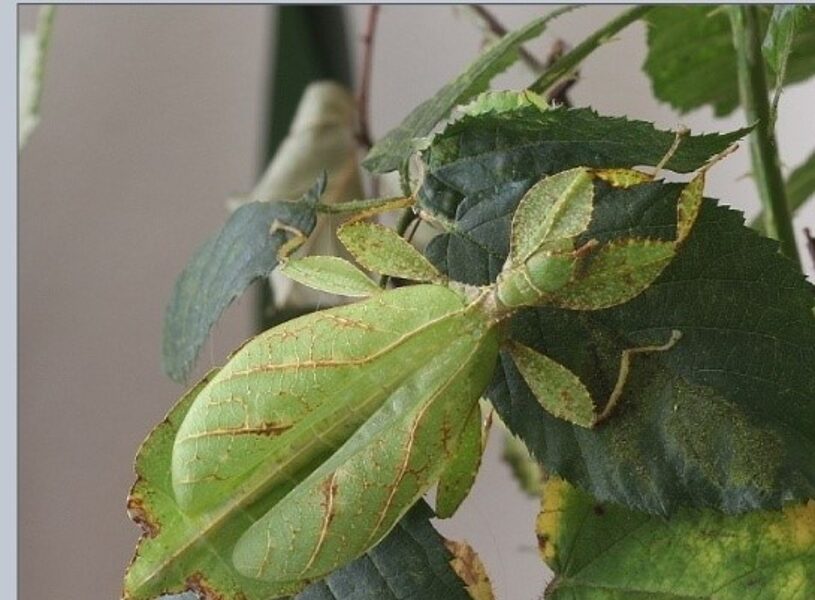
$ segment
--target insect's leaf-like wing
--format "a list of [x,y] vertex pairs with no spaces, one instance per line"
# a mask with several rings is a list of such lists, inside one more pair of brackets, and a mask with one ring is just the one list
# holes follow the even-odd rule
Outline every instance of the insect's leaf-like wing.
[[[812,288],[789,261],[778,255],[776,245],[744,227],[740,215],[707,199],[676,257],[654,283],[630,302],[605,310],[586,312],[548,308],[530,309],[517,314],[510,325],[513,338],[559,362],[579,376],[600,408],[614,387],[623,349],[661,344],[677,329],[683,337],[669,352],[636,355],[617,411],[599,428],[589,431],[550,416],[540,405],[509,358],[502,354],[501,369],[488,394],[508,428],[523,440],[548,471],[562,475],[600,498],[654,513],[670,512],[680,505],[711,506],[730,512],[776,506],[786,497],[803,498],[815,494],[815,371],[815,325]],[[428,152],[439,162],[429,170],[456,176],[431,179],[435,198],[460,198],[451,232],[434,238],[426,254],[454,279],[481,286],[496,278],[508,253],[510,221],[514,208],[535,180],[517,181],[512,171],[494,167],[503,157],[537,142],[522,133],[516,140],[503,134],[490,149],[480,134],[482,160],[469,162],[469,172],[457,163],[468,135],[480,136],[473,131]],[[677,239],[677,203],[684,186],[654,182],[622,190],[597,182],[593,217],[584,238],[606,242],[625,235],[665,240]],[[590,139],[580,151],[589,155],[593,148]],[[479,189],[472,191],[464,184],[479,181]],[[440,159],[445,147],[452,166]],[[549,156],[538,156],[541,165]]]
[[[165,372],[174,380],[181,381],[187,376],[211,328],[230,303],[241,294],[256,279],[268,276],[278,264],[278,252],[283,244],[293,238],[291,230],[299,231],[304,236],[308,236],[315,226],[316,218],[314,203],[323,190],[324,180],[320,180],[299,202],[253,202],[242,206],[231,215],[224,227],[197,250],[175,283],[171,299],[165,313],[162,348],[162,361]],[[274,227],[278,224],[284,224],[289,230]]]
[[555,573],[555,580],[549,585],[545,599],[608,600],[638,598],[713,598],[721,600],[739,600],[750,597],[802,600],[815,597],[815,500],[788,506],[782,511],[758,511],[736,516],[727,516],[714,511],[685,509],[666,519],[634,512],[615,506],[596,502],[592,497],[555,477],[545,484],[541,514],[538,519],[537,532],[543,557]]

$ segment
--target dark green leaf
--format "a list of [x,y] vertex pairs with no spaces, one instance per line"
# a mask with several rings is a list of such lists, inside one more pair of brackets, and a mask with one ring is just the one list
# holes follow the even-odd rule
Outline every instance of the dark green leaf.
[[[611,168],[658,164],[676,139],[673,132],[658,130],[650,123],[622,118],[601,116],[587,108],[576,109],[558,108],[546,110],[530,105],[513,110],[465,117],[446,127],[443,132],[435,136],[432,144],[422,155],[427,167],[426,179],[420,192],[420,202],[425,210],[452,219],[460,202],[462,215],[486,196],[491,200],[466,219],[484,219],[491,210],[503,210],[500,198],[513,197],[518,188],[525,190],[544,175],[579,166]],[[665,167],[678,172],[690,172],[746,134],[746,129],[723,134],[687,135]]]
[[[815,329],[813,291],[792,263],[778,255],[776,244],[743,227],[741,215],[708,201],[678,257],[651,287],[631,302],[604,311],[580,312],[552,309],[526,310],[512,320],[511,337],[553,358],[578,374],[601,406],[614,388],[622,349],[665,343],[675,328],[683,335],[672,351],[637,356],[617,412],[596,430],[585,430],[548,415],[533,396],[508,356],[502,356],[500,372],[488,393],[506,425],[523,440],[548,471],[560,474],[601,498],[653,513],[666,513],[680,505],[713,506],[729,512],[779,505],[782,499],[815,495]],[[480,173],[480,190],[473,192],[459,184],[452,193],[468,192],[459,206],[451,231],[432,240],[427,252],[432,261],[454,278],[481,285],[495,278],[507,255],[510,218],[516,205],[534,179],[507,182],[503,171],[477,164],[469,181],[462,167],[455,182],[474,181]],[[621,191],[598,183],[595,209],[587,237],[603,239],[632,234],[671,239],[675,230],[675,205],[681,185],[654,182]]]
[[324,580],[314,584],[296,596],[296,600],[436,600],[442,598],[454,600],[471,600],[462,583],[449,564],[453,557],[444,545],[444,540],[428,521],[434,514],[424,501],[420,501],[402,520],[396,528],[375,548],[346,567],[335,572]]
[[537,532],[543,557],[557,575],[547,589],[546,599],[570,600],[691,599],[741,600],[746,599],[808,600],[815,597],[815,500],[805,505],[790,505],[783,511],[759,511],[737,516],[726,516],[711,510],[682,510],[667,520],[600,503],[557,478],[546,483],[542,509],[538,519]]
[[[734,110],[739,104],[735,54],[729,20],[725,8],[713,5],[678,5],[654,7],[645,18],[648,23],[648,55],[643,67],[650,78],[654,95],[683,113],[710,104],[717,116],[725,116]],[[815,12],[808,10],[795,37],[788,63],[785,83],[790,84],[804,80],[815,74]],[[766,30],[770,15],[769,10],[762,10],[762,31]],[[768,79],[772,82],[773,78],[768,73]]]
[[487,89],[491,80],[514,63],[518,57],[518,51],[523,43],[541,34],[549,21],[574,7],[567,7],[554,11],[545,17],[536,19],[523,27],[506,35],[486,49],[466,70],[411,112],[399,126],[389,132],[372,148],[363,162],[363,166],[371,172],[382,173],[397,170],[413,152],[412,139],[427,135],[437,123],[449,115],[453,108]]
[[165,315],[162,352],[163,368],[172,379],[180,382],[187,376],[212,326],[230,303],[242,293],[252,281],[269,275],[278,263],[277,253],[282,244],[293,237],[292,233],[281,230],[271,231],[275,221],[299,231],[307,236],[315,226],[316,218],[314,204],[324,188],[325,182],[322,178],[299,202],[255,202],[244,205],[233,213],[221,231],[199,248],[175,283],[173,294]]

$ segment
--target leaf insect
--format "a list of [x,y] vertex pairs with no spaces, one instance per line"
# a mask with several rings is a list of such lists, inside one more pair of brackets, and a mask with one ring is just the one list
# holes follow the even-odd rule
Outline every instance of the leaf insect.
[[[576,241],[588,229],[594,206],[594,182],[599,179],[623,188],[650,181],[654,176],[630,169],[575,168],[543,178],[524,195],[513,217],[508,259],[494,285],[476,287],[449,280],[396,232],[366,220],[367,212],[341,226],[336,235],[362,268],[382,274],[414,281],[418,284],[385,291],[350,261],[326,256],[288,257],[298,243],[285,247],[281,271],[292,279],[322,291],[363,299],[358,302],[315,312],[276,326],[241,346],[222,369],[185,399],[184,414],[178,414],[161,460],[170,477],[157,501],[174,526],[144,539],[126,579],[125,598],[141,599],[190,587],[192,554],[209,552],[222,570],[226,564],[232,580],[261,584],[266,598],[285,596],[341,567],[376,545],[427,490],[437,483],[436,511],[441,517],[452,515],[468,493],[480,463],[484,432],[479,401],[492,376],[500,347],[507,350],[539,403],[553,415],[582,427],[592,428],[609,419],[622,396],[632,358],[638,353],[667,351],[680,341],[681,331],[649,346],[624,350],[617,385],[601,411],[577,375],[545,355],[501,335],[504,321],[522,307],[547,306],[594,311],[630,301],[655,281],[690,233],[701,203],[707,165],[683,188],[677,203],[677,235],[670,241],[625,236],[605,243]],[[131,500],[138,504],[147,494],[137,484]],[[138,518],[148,523],[151,516],[142,510]]]

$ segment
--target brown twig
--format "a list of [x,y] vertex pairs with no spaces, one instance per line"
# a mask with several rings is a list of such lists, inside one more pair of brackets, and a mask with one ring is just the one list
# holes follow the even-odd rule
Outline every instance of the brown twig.
[[[477,13],[487,26],[490,32],[499,37],[503,37],[507,33],[507,29],[503,25],[488,9],[481,5],[472,4],[471,7],[473,11]],[[523,61],[535,72],[541,72],[544,68],[540,61],[525,49],[522,46],[519,50],[519,54]]]
[[[571,76],[563,80],[551,89],[547,95],[547,101],[559,104],[568,108],[573,105],[568,97],[569,90],[576,84],[579,77],[579,72],[577,69]],[[561,39],[557,39],[554,43],[550,51],[545,67],[549,68],[555,64],[569,49],[568,45]]]
[[362,37],[363,51],[361,80],[357,99],[358,115],[358,127],[357,138],[359,143],[370,149],[373,144],[369,124],[369,102],[372,66],[373,54],[373,44],[380,6],[375,4],[369,6],[366,29]]

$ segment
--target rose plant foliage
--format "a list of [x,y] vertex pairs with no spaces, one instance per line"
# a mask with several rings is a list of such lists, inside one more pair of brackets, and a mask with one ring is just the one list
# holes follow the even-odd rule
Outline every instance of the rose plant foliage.
[[[406,194],[400,197],[359,199],[337,205],[324,203],[325,175],[298,199],[246,202],[197,253],[177,282],[165,324],[164,367],[176,379],[186,378],[209,329],[232,299],[274,270],[297,283],[348,299],[283,322],[249,340],[187,391],[140,447],[127,511],[144,530],[124,581],[124,599],[143,600],[188,592],[212,600],[493,598],[488,578],[472,550],[436,534],[429,519],[452,517],[474,483],[491,419],[481,411],[493,409],[547,475],[537,532],[543,558],[557,574],[545,597],[575,599],[648,597],[739,598],[758,585],[772,598],[815,598],[815,295],[793,261],[778,254],[777,244],[747,228],[740,214],[704,196],[705,179],[749,129],[720,134],[662,131],[649,123],[556,105],[531,90],[486,92],[491,78],[517,59],[520,43],[540,34],[550,19],[542,18],[501,39],[373,149],[364,163],[372,172],[399,171]],[[319,220],[339,213],[346,219],[335,231],[349,258],[301,252]],[[401,209],[435,230],[422,253],[400,232],[375,222],[379,213]],[[435,487],[433,507],[422,497]]]

